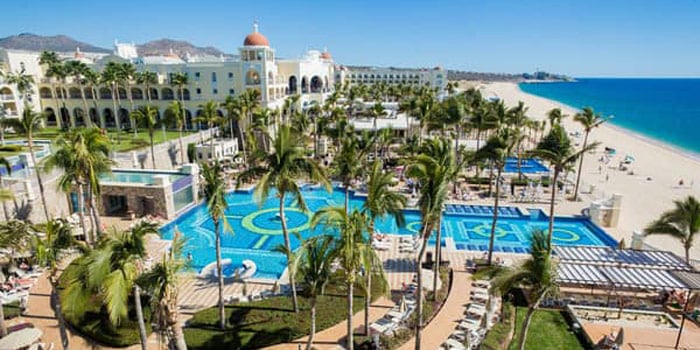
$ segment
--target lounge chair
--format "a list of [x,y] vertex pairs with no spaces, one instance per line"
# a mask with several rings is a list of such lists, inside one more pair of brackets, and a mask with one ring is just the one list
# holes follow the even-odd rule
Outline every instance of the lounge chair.
[[469,330],[467,331],[477,330],[481,327],[479,326],[481,325],[470,322],[460,322],[460,323],[457,327],[458,329],[463,330]]
[[453,339],[447,339],[447,341],[443,344],[446,344],[447,348],[447,349],[458,350],[466,350],[466,347],[461,343]]

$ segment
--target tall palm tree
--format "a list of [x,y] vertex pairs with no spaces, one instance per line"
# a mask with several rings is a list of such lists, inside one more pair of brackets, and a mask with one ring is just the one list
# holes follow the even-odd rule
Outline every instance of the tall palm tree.
[[109,157],[110,144],[108,138],[96,128],[84,128],[71,131],[61,136],[56,140],[54,152],[44,161],[45,170],[49,171],[56,168],[64,170],[57,184],[59,188],[68,193],[72,192],[74,184],[78,191],[78,210],[86,239],[93,245],[96,241],[96,237],[86,234],[84,215],[85,208],[84,201],[84,186],[88,186],[88,196],[92,214],[93,228],[99,236],[101,232],[101,227],[99,215],[97,211],[97,198],[100,194],[99,175],[109,172],[114,163]]
[[[375,232],[375,220],[389,216],[393,217],[398,227],[404,226],[405,222],[403,211],[406,205],[407,200],[405,196],[397,192],[392,190],[393,182],[393,175],[389,172],[382,172],[382,161],[375,159],[369,176],[369,180],[367,184],[367,197],[363,205],[363,211],[369,219],[368,230],[370,237],[374,237]],[[367,284],[365,289],[367,293],[365,297],[365,334],[369,334],[369,309],[371,298],[373,267],[372,265],[367,270],[366,277]],[[371,249],[372,238],[367,241]]]
[[342,277],[347,290],[347,341],[346,348],[352,350],[354,345],[352,320],[353,314],[353,294],[358,274],[363,267],[367,266],[373,249],[365,243],[364,233],[368,230],[368,220],[366,215],[356,208],[348,214],[343,206],[337,207],[325,207],[316,212],[311,220],[311,227],[315,228],[320,225],[338,232],[334,250],[334,255],[338,260],[342,269]]
[[510,129],[503,129],[499,132],[491,136],[483,147],[476,151],[476,155],[477,159],[489,159],[497,170],[496,181],[496,189],[493,210],[493,214],[490,237],[488,256],[488,264],[491,265],[498,218],[498,213],[501,183],[501,176],[507,160],[517,143],[515,132]]
[[[93,107],[96,113],[97,123],[95,123],[90,119],[92,124],[97,124],[98,127],[104,127],[103,121],[101,117],[97,102],[98,94],[98,87],[100,84],[101,77],[99,73],[91,68],[87,67],[89,68],[83,73],[85,83],[90,90],[91,94],[90,92]],[[91,117],[89,111],[88,112],[88,118],[92,118]]]
[[[584,129],[584,137],[583,148],[586,148],[588,144],[588,138],[591,131],[606,122],[610,118],[603,118],[599,113],[595,113],[591,107],[584,107],[583,111],[574,115],[574,120],[580,124]],[[578,201],[578,195],[583,162],[584,154],[581,154],[577,173],[575,189],[574,190],[574,201]]]
[[148,102],[150,105],[152,101],[151,86],[158,84],[158,78],[157,73],[146,70],[139,72],[135,73],[134,77],[137,84],[145,86]]
[[[285,206],[285,195],[290,194],[300,209],[306,211],[306,203],[302,195],[301,190],[296,181],[302,179],[319,182],[330,192],[331,185],[324,171],[316,161],[305,156],[305,146],[302,138],[292,132],[289,125],[281,125],[277,132],[272,149],[269,153],[263,155],[261,162],[250,167],[240,174],[238,184],[257,177],[261,177],[254,188],[254,197],[260,206],[268,197],[271,190],[276,187],[279,200],[279,212],[285,247],[288,252],[292,251],[284,212]],[[292,290],[294,312],[298,312],[298,304],[294,279],[294,274],[290,272],[289,276]],[[288,265],[291,263],[291,256],[287,254]]]
[[181,111],[180,115],[181,115],[182,122],[178,124],[180,149],[181,157],[181,163],[184,164],[185,153],[182,142],[182,132],[185,126],[186,122],[186,108],[185,101],[184,88],[188,85],[189,81],[188,75],[184,72],[177,72],[173,74],[170,83],[172,86],[176,87],[179,92],[180,105]]
[[59,99],[56,95],[56,81],[60,81],[60,79],[63,74],[63,65],[57,53],[52,51],[42,51],[39,57],[39,64],[46,66],[44,70],[44,75],[48,78],[51,89],[51,97],[56,103],[56,112],[57,122],[60,128],[62,122],[60,114],[61,112],[61,107],[59,104]]
[[366,155],[363,151],[354,137],[349,137],[342,140],[342,145],[339,153],[334,157],[333,162],[334,175],[340,177],[345,191],[345,206],[346,212],[349,208],[349,196],[351,184],[363,171],[363,161]]
[[[526,114],[528,109],[522,101],[519,101],[517,106],[512,108],[507,111],[507,124],[514,130],[515,134],[522,135],[525,133],[524,129],[529,120]],[[517,166],[518,178],[521,179],[523,175],[521,167],[522,157],[522,142],[526,139],[523,137],[517,140],[514,146],[514,150],[516,151],[517,161]]]
[[[5,168],[8,177],[9,175],[10,177],[12,169],[11,165],[8,160],[4,157],[0,157],[0,167]],[[5,218],[5,222],[6,221],[10,220],[10,215],[8,210],[7,205],[5,200],[2,200],[2,205]],[[2,175],[0,172],[0,190],[4,191],[8,191],[5,187],[4,180]]]
[[[211,130],[216,125],[221,124],[222,118],[218,115],[218,111],[217,109],[218,105],[215,101],[211,100],[203,104],[199,105],[202,110],[200,115],[194,119],[198,122],[203,122],[207,124],[207,128]],[[213,146],[214,138],[213,131],[210,134],[210,148],[214,147]]]
[[147,105],[136,110],[131,114],[134,121],[143,123],[147,130],[149,136],[152,164],[153,169],[156,169],[155,153],[154,148],[154,135],[158,122],[157,118],[158,110],[154,107],[150,105]]
[[554,108],[547,113],[547,118],[549,122],[550,128],[550,129],[554,127],[556,125],[560,125],[562,120],[568,116],[564,114],[563,114],[561,109],[559,108]]
[[84,109],[83,121],[85,122],[88,127],[92,125],[88,115],[89,109],[85,95],[83,87],[84,78],[87,73],[90,69],[86,64],[80,61],[72,60],[65,63],[65,67],[69,74],[73,76],[73,82],[78,85],[79,90]]
[[[451,155],[447,140],[432,139],[425,144],[428,150],[412,158],[406,171],[407,177],[418,179],[422,185],[418,205],[421,213],[422,227],[421,237],[423,242],[419,253],[416,257],[417,295],[416,349],[420,350],[423,324],[423,297],[422,260],[426,250],[428,240],[434,229],[440,231],[442,212],[448,189],[449,180],[453,174]],[[440,246],[439,236],[436,241],[436,251]],[[438,253],[435,258],[440,258]],[[432,155],[443,155],[438,157]],[[438,278],[439,274],[433,277]]]
[[[23,253],[28,251],[31,232],[31,226],[25,222],[17,220],[9,220],[11,221],[0,222],[0,248],[6,252],[2,254],[3,259],[12,259],[12,256],[16,253]],[[4,337],[7,333],[6,326],[4,322],[4,312],[3,307],[0,307],[0,337]]]
[[51,285],[51,304],[54,310],[55,317],[58,320],[59,332],[63,349],[68,349],[69,345],[69,339],[67,334],[65,321],[62,310],[61,303],[61,298],[58,297],[58,287],[59,283],[58,274],[58,266],[61,260],[61,254],[65,249],[76,248],[85,249],[74,238],[70,224],[64,219],[59,218],[48,221],[46,224],[43,237],[39,236],[34,236],[34,249],[39,265],[48,267],[49,272],[48,279]]
[[[295,275],[299,275],[306,288],[306,293],[309,299],[311,322],[309,338],[307,342],[306,350],[311,350],[313,347],[313,342],[316,331],[316,309],[318,296],[323,294],[326,285],[332,278],[332,264],[335,258],[333,247],[334,241],[334,237],[327,235],[316,236],[305,240],[295,231],[297,238],[301,243],[297,253],[291,254],[294,258],[293,266]],[[286,254],[286,248],[282,246],[275,249]]]
[[662,213],[660,217],[649,224],[644,230],[645,234],[661,234],[670,236],[679,240],[683,245],[685,252],[685,260],[690,265],[690,250],[693,245],[695,236],[700,230],[700,203],[696,197],[689,196],[682,200],[674,200],[675,208]]
[[44,117],[43,114],[34,112],[29,104],[25,102],[26,103],[25,108],[20,118],[14,119],[9,119],[5,121],[5,125],[11,127],[19,134],[23,136],[27,139],[27,144],[30,150],[30,156],[35,168],[35,174],[39,188],[44,212],[47,222],[51,218],[49,214],[48,208],[45,196],[44,186],[39,168],[39,165],[36,160],[35,153],[34,140],[33,136],[42,126]]
[[118,63],[113,62],[108,62],[104,69],[102,71],[102,77],[101,79],[103,84],[109,86],[111,91],[111,96],[113,107],[113,116],[115,119],[117,130],[117,144],[121,143],[121,119],[119,113],[121,106],[119,95],[119,86],[121,82]]
[[241,98],[237,98],[232,96],[227,96],[226,100],[221,104],[227,111],[227,119],[229,122],[230,131],[233,138],[233,123],[235,122],[237,127],[239,140],[238,143],[241,147],[241,151],[243,158],[243,164],[247,164],[246,142],[245,141],[243,129],[241,124],[245,118],[245,108]]
[[[137,137],[138,133],[138,128],[136,118],[131,113],[135,110],[131,88],[131,82],[135,80],[137,76],[136,67],[130,62],[123,62],[118,65],[118,74],[123,84],[126,91],[126,95],[128,100],[129,100],[130,110],[131,123],[134,130],[134,137]],[[149,99],[149,104],[151,102]]]
[[204,189],[204,193],[207,203],[207,207],[214,225],[217,269],[218,289],[219,298],[218,302],[219,314],[219,326],[222,331],[225,327],[224,303],[223,292],[224,281],[221,254],[221,237],[222,233],[220,229],[223,223],[224,231],[232,231],[224,215],[228,205],[225,193],[225,184],[222,178],[222,171],[219,161],[215,160],[212,166],[203,163],[202,172],[205,182]]
[[181,238],[180,233],[176,230],[169,251],[163,254],[162,260],[155,264],[152,269],[144,273],[138,278],[137,282],[151,298],[154,322],[157,326],[158,330],[165,339],[169,349],[186,350],[187,348],[183,331],[179,321],[178,299],[181,276],[188,268],[188,261],[182,258],[183,249],[186,240]]
[[519,349],[524,350],[526,344],[528,332],[532,317],[542,300],[548,295],[552,295],[558,292],[556,263],[551,259],[551,247],[548,239],[545,233],[539,230],[535,230],[532,235],[531,252],[531,256],[519,266],[512,268],[500,268],[492,282],[491,290],[502,295],[506,294],[511,289],[520,287],[528,290],[527,296],[528,308],[526,315],[520,330],[519,343]]
[[548,233],[548,248],[551,248],[554,220],[554,208],[559,177],[561,172],[572,166],[581,155],[594,149],[600,144],[597,142],[593,143],[577,151],[572,147],[571,142],[564,127],[559,124],[554,124],[547,136],[539,143],[537,147],[532,153],[536,156],[548,162],[553,169],[554,173],[550,185],[551,192]]
[[178,137],[180,152],[181,164],[185,164],[185,151],[183,143],[183,132],[186,123],[185,116],[183,112],[182,103],[179,101],[174,101],[169,104],[166,110],[165,115],[165,121],[171,125],[174,124],[177,129],[179,134]]

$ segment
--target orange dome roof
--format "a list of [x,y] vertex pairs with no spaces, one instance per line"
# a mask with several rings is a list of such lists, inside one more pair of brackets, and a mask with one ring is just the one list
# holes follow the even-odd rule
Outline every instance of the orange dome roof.
[[332,55],[329,52],[325,51],[322,54],[321,52],[320,58],[323,59],[330,60],[332,59]]
[[253,32],[249,34],[245,37],[244,44],[242,45],[247,46],[269,46],[269,42],[267,38],[265,36],[258,32],[258,26],[256,22],[253,27]]

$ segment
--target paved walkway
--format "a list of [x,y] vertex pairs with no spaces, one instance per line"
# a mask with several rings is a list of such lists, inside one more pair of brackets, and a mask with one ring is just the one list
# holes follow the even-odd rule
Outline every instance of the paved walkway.
[[[453,267],[453,281],[452,288],[441,310],[423,330],[421,346],[424,349],[438,349],[440,346],[449,336],[462,319],[466,304],[469,302],[469,298],[471,286],[471,274],[467,272],[460,266]],[[413,338],[398,349],[402,350],[411,350],[415,348],[415,338]]]

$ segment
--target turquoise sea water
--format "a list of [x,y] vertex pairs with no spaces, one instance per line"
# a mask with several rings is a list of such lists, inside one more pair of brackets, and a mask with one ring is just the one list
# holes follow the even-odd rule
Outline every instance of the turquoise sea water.
[[615,115],[610,123],[700,155],[700,138],[697,131],[700,126],[700,79],[597,79],[579,79],[573,83],[520,84],[521,89],[528,93],[555,100],[578,109],[589,105],[604,115]]

